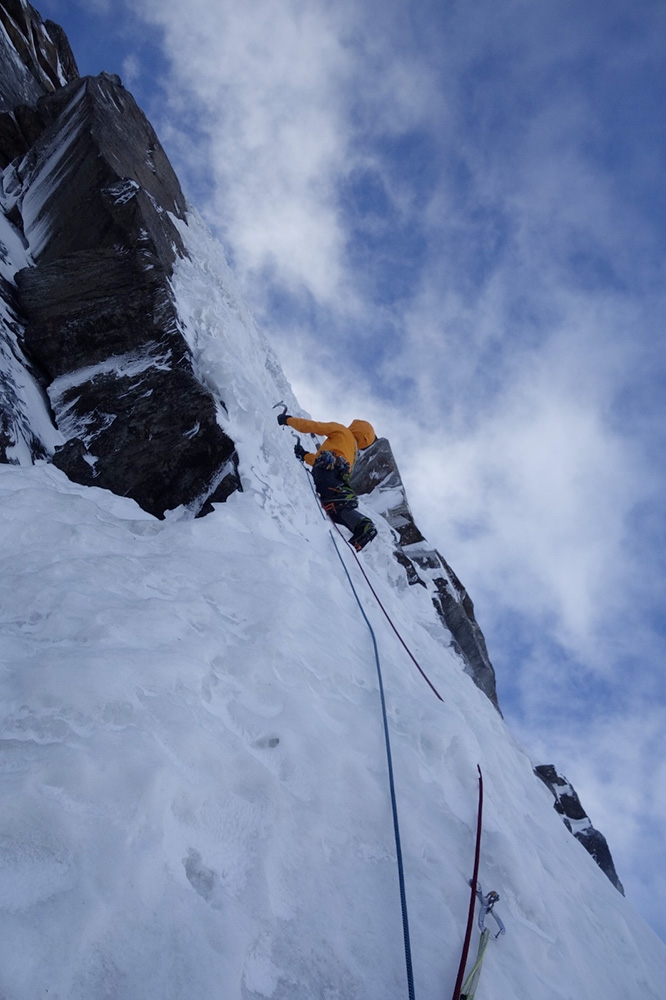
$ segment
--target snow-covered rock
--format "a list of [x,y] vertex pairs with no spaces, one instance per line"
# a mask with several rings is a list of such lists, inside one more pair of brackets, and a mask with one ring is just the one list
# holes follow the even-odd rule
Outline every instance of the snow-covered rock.
[[223,430],[224,400],[197,378],[169,283],[175,258],[184,251],[176,223],[185,217],[185,202],[177,180],[150,124],[117,78],[102,73],[99,77],[79,79],[40,97],[36,108],[44,127],[26,154],[5,168],[8,212],[4,224],[22,244],[22,252],[8,269],[5,300],[16,316],[5,324],[5,352],[17,358],[13,372],[6,369],[5,456],[10,461],[19,446],[16,413],[30,426],[33,407],[19,388],[30,366],[48,397],[44,408],[54,428],[50,435],[19,435],[34,458],[47,454],[71,478],[86,485],[97,485],[131,497],[156,516],[184,504],[197,514],[239,487],[234,443]]

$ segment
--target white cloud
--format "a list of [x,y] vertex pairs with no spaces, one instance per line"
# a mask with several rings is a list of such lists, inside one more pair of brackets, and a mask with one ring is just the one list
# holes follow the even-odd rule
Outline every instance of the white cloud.
[[329,8],[316,3],[282,3],[277,0],[259,0],[246,4],[200,0],[186,6],[172,0],[144,1],[143,12],[164,29],[166,50],[171,59],[179,101],[189,103],[191,113],[210,136],[209,166],[216,187],[212,210],[222,221],[241,272],[268,273],[294,291],[304,287],[319,300],[328,300],[340,288],[345,235],[335,207],[335,179],[346,170],[350,127],[345,115],[344,103],[353,64],[343,38],[354,9]]
[[131,54],[123,60],[122,73],[122,77],[124,85],[127,89],[131,90],[133,86],[137,83],[141,75],[141,64],[136,54]]

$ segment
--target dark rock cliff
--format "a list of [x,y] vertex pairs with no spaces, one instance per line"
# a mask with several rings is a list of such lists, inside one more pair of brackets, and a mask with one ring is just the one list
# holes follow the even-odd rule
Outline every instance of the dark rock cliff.
[[43,94],[53,91],[80,76],[67,38],[61,27],[50,21],[43,22],[36,10],[24,0],[4,0],[0,7],[0,139],[2,146],[0,166],[4,167],[14,157],[27,151],[35,137],[37,117],[33,106]]
[[[46,406],[63,443],[56,445],[52,461],[77,483],[100,486],[131,497],[156,517],[182,504],[201,514],[240,487],[234,444],[221,428],[225,406],[195,376],[191,354],[181,331],[169,280],[176,255],[184,253],[176,222],[185,218],[186,206],[180,186],[150,124],[117,77],[79,78],[65,36],[57,26],[45,24],[28,4],[2,2],[2,25],[12,29],[2,36],[5,48],[14,52],[2,72],[4,132],[0,133],[0,153],[5,163],[2,194],[5,219],[26,248],[28,264],[5,283],[5,301],[12,311],[13,330],[5,329],[5,342],[47,394]],[[11,461],[16,444],[15,410],[8,395],[3,405],[4,459]],[[49,450],[32,435],[29,444],[36,458]]]

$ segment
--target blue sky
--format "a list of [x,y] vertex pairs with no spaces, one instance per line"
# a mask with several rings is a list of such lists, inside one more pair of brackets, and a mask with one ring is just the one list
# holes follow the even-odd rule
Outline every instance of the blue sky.
[[42,0],[37,9],[66,28],[82,72],[117,71],[152,120],[189,197],[223,241],[250,304],[273,344],[303,406],[320,419],[369,418],[394,447],[418,523],[468,586],[498,674],[499,696],[508,721],[536,762],[554,763],[573,781],[594,823],[607,835],[629,897],[666,940],[661,900],[666,893],[666,740],[664,459],[666,171],[666,8],[660,0],[540,3],[526,0],[357,4],[340,0],[95,0]]

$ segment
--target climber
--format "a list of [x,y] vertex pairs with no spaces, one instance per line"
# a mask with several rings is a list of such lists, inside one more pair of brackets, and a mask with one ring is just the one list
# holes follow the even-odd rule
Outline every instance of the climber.
[[335,523],[345,525],[352,533],[350,543],[358,552],[376,536],[377,530],[371,519],[357,511],[358,500],[349,481],[358,451],[369,447],[377,439],[372,425],[366,421],[354,420],[348,427],[334,422],[319,422],[290,416],[285,410],[277,416],[278,423],[299,432],[325,436],[325,440],[315,453],[305,451],[299,440],[293,450],[299,460],[312,467],[313,480],[324,510]]

